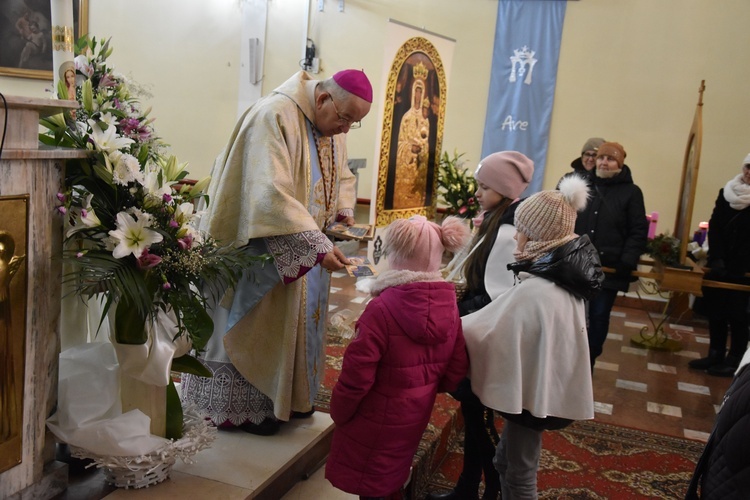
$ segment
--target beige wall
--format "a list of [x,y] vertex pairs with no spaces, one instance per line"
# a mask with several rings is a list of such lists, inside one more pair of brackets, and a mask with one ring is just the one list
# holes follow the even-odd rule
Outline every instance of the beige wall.
[[596,135],[621,142],[628,155],[626,162],[632,167],[635,180],[644,191],[647,211],[660,212],[659,231],[673,230],[683,157],[698,98],[698,90],[702,78],[706,80],[703,111],[704,139],[692,227],[709,218],[719,188],[740,171],[743,159],[750,150],[750,131],[745,116],[750,108],[750,95],[745,89],[750,73],[750,59],[741,54],[750,41],[746,26],[750,18],[750,2],[739,0],[712,2],[701,0],[583,0],[568,3],[561,50],[545,187],[552,187],[559,175],[569,170],[568,163],[578,154],[585,138]]
[[[750,60],[742,53],[750,40],[750,1],[664,0],[582,0],[568,2],[563,34],[545,188],[553,188],[587,138],[596,134],[623,143],[637,184],[644,190],[647,211],[661,212],[660,231],[673,229],[683,154],[702,78],[706,80],[703,153],[693,223],[708,218],[719,188],[740,169],[740,162],[750,150],[749,130],[743,119],[750,106],[746,85],[750,78]],[[129,0],[125,2],[90,1],[90,32],[98,37],[111,37],[115,50],[110,60],[118,70],[148,88],[157,130],[181,160],[190,162],[193,178],[205,175],[230,132],[237,114],[241,18],[239,0],[212,0],[208,9],[204,0]],[[471,168],[480,158],[494,31],[498,0],[346,0],[344,13],[338,11],[339,0],[324,0],[324,12],[317,11],[318,0],[310,0],[309,36],[316,44],[324,78],[343,67],[360,67],[370,74],[379,97],[385,28],[389,17],[457,40],[451,71],[443,145],[445,150],[465,152]],[[263,90],[265,94],[299,69],[305,30],[306,0],[269,0]],[[367,168],[360,177],[360,196],[369,197],[380,117],[371,115],[349,137],[350,156],[367,158]],[[0,92],[45,97],[46,82],[0,77]]]

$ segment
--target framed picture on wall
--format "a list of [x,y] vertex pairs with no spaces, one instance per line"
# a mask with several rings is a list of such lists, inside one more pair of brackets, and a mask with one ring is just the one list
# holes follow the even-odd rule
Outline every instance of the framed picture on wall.
[[443,130],[446,92],[445,71],[439,53],[433,44],[425,38],[417,36],[409,39],[398,49],[389,72],[381,142],[376,205],[376,226],[384,226],[396,219],[419,214],[433,219],[436,209],[436,167],[441,149]]
[[[52,67],[52,29],[50,0],[5,0],[0,3],[0,75],[49,80],[53,80]],[[73,6],[74,22],[74,40],[88,32],[88,0],[70,0]]]

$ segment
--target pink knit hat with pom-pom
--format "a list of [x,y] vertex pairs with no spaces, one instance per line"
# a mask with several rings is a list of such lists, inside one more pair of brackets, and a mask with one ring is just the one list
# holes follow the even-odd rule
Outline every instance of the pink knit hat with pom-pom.
[[444,250],[455,252],[467,244],[470,235],[470,231],[464,220],[456,217],[448,217],[443,221],[442,226],[428,220],[423,216],[417,215],[407,219],[398,219],[389,226],[385,241],[385,251],[391,269],[421,272],[437,272],[441,267]]

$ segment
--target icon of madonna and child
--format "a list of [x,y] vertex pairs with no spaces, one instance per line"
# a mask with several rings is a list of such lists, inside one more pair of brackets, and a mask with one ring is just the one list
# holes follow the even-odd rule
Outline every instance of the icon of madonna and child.
[[387,209],[404,209],[428,206],[432,203],[436,155],[437,122],[440,104],[440,92],[438,80],[433,64],[426,54],[417,52],[408,57],[399,72],[394,99],[393,126],[398,135],[392,137],[389,160],[388,187],[385,203]]

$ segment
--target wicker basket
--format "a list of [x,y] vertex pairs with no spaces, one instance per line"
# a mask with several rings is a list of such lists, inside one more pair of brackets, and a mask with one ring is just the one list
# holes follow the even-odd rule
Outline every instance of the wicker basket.
[[106,482],[116,487],[128,489],[131,488],[137,489],[146,487],[160,483],[168,478],[176,460],[173,457],[165,461],[152,462],[151,460],[140,464],[133,464],[123,467],[103,467]]
[[192,463],[192,456],[204,449],[209,447],[216,437],[216,428],[210,425],[209,421],[200,416],[192,408],[184,413],[184,433],[182,438],[170,441],[158,449],[146,455],[125,457],[119,456],[104,456],[70,445],[71,455],[80,458],[93,460],[89,466],[95,466],[103,469],[106,482],[117,487],[127,489],[131,488],[135,489],[147,487],[162,482],[169,477],[173,466],[178,457],[187,463]]

